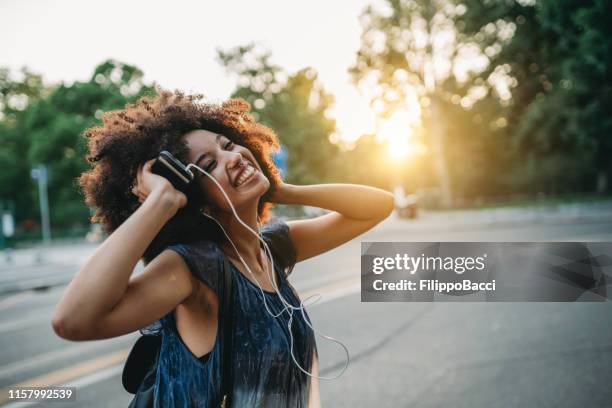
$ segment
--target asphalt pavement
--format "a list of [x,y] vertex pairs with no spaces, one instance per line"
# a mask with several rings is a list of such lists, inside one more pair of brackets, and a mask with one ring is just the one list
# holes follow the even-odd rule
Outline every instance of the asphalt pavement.
[[[603,208],[595,217],[590,211],[570,217],[516,218],[509,221],[497,213],[495,221],[483,213],[423,214],[417,222],[390,218],[363,236],[327,253],[296,265],[290,279],[303,298],[317,291],[323,294],[322,300],[308,309],[317,330],[343,341],[351,352],[351,364],[341,379],[321,382],[322,404],[328,407],[612,407],[612,311],[610,303],[361,303],[359,292],[360,241],[589,241],[612,242],[612,220]],[[37,290],[6,291],[0,298],[0,389],[16,384],[31,385],[63,384],[77,386],[77,403],[35,405],[55,407],[126,407],[132,397],[121,386],[120,373],[127,351],[138,334],[132,334],[109,340],[76,343],[57,338],[49,324],[54,307],[64,287],[63,283],[43,286]],[[344,355],[336,345],[317,338],[322,375],[332,376],[342,367]],[[84,244],[80,249],[64,252],[73,257],[70,262],[60,256],[51,263],[62,264],[74,271],[95,247]],[[12,267],[0,266],[0,273],[16,272],[14,263]],[[18,267],[29,267],[26,252],[19,255],[24,262]],[[43,268],[38,273],[51,273]]]

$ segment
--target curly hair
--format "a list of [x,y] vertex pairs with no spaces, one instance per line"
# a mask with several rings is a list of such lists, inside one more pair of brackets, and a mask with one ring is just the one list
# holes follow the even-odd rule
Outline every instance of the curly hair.
[[[254,121],[249,114],[251,106],[243,99],[233,99],[221,104],[203,103],[201,95],[188,95],[179,91],[158,90],[157,95],[150,97],[146,96],[120,110],[110,111],[103,114],[101,125],[87,129],[84,134],[88,139],[89,153],[86,158],[92,165],[91,169],[81,174],[79,181],[87,205],[96,208],[91,221],[100,224],[105,232],[112,233],[140,206],[138,198],[130,192],[139,167],[145,162],[158,156],[160,151],[167,150],[184,163],[187,163],[188,148],[183,136],[192,130],[201,129],[222,134],[232,141],[249,149],[253,154],[265,175],[270,181],[270,188],[263,196],[258,205],[258,216],[263,223],[268,220],[271,203],[267,201],[281,180],[279,172],[270,157],[271,151],[279,148],[277,136],[271,129]],[[174,243],[186,243],[201,239],[220,240],[219,227],[200,213],[203,199],[191,200],[168,221],[146,250],[143,257],[148,263],[167,246]]]

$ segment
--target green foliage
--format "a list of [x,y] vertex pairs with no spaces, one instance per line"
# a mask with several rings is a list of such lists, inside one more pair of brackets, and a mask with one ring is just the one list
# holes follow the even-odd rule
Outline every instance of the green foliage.
[[[429,161],[435,162],[435,166],[428,166],[412,175],[435,171],[435,177],[430,177],[438,187],[443,205],[450,205],[454,194],[465,194],[465,189],[461,190],[462,179],[457,171],[451,173],[450,168],[458,168],[451,160],[462,155],[452,151],[457,144],[454,138],[459,137],[464,138],[471,133],[453,134],[451,128],[454,124],[449,120],[450,110],[471,92],[471,87],[459,80],[455,74],[458,67],[465,66],[464,52],[472,44],[453,32],[455,21],[466,11],[458,2],[450,0],[424,0],[406,1],[388,0],[366,8],[361,17],[362,27],[361,46],[356,56],[356,61],[350,71],[356,85],[366,87],[365,92],[370,95],[372,108],[377,107],[381,121],[392,116],[399,110],[413,111],[416,104],[422,113],[422,128],[426,130],[424,139],[429,148]],[[431,187],[423,183],[419,187]],[[412,124],[406,123],[407,128]]]
[[[383,102],[382,117],[406,102],[410,92],[416,92],[424,109],[422,128],[430,137],[443,123],[444,131],[442,154],[446,161],[453,192],[460,198],[471,200],[482,196],[499,197],[522,193],[534,194],[542,192],[552,194],[610,190],[612,139],[611,91],[612,25],[608,23],[612,10],[612,3],[601,0],[581,1],[576,0],[510,1],[451,0],[419,1],[388,0],[366,9],[361,18],[363,27],[362,44],[351,72],[357,84],[373,77],[377,86],[372,98],[373,104]],[[488,60],[485,66],[467,71],[463,78],[453,75],[432,74],[431,61],[454,65],[465,47],[471,47]],[[437,35],[444,30],[454,31],[454,38],[444,46]],[[479,87],[481,92],[476,98],[470,94]],[[426,109],[435,105],[437,115]],[[498,84],[507,82],[506,92]],[[436,152],[430,151],[431,160],[435,160]],[[427,169],[412,173],[419,176]]]
[[15,209],[18,221],[37,211],[37,204],[33,196],[35,187],[30,177],[30,166],[26,159],[28,155],[31,137],[27,130],[25,120],[28,107],[40,101],[48,92],[43,85],[41,76],[35,74],[24,68],[16,75],[12,73],[6,68],[0,68],[0,169],[0,200],[4,201],[4,206]]
[[252,44],[218,52],[218,58],[227,71],[235,76],[239,85],[231,96],[243,98],[252,105],[254,118],[275,130],[281,143],[288,149],[288,173],[285,180],[290,183],[309,184],[333,180],[337,174],[339,148],[328,140],[335,129],[335,121],[327,117],[326,112],[333,104],[333,97],[324,90],[318,81],[316,71],[311,68],[306,68],[288,76],[280,67],[270,62],[270,53]]
[[492,60],[488,71],[482,74],[484,79],[497,66],[507,66],[511,76],[517,80],[512,92],[512,100],[506,110],[509,125],[507,137],[511,140],[511,153],[514,157],[512,187],[528,192],[563,193],[569,191],[579,192],[610,189],[607,181],[612,173],[608,158],[612,152],[610,108],[611,96],[610,71],[612,39],[608,16],[612,10],[610,3],[604,1],[549,0],[537,2],[534,6],[523,6],[513,2],[484,3],[477,1],[467,1],[466,23],[463,27],[463,35],[482,38],[482,33],[476,28],[503,21],[514,24],[516,29],[512,39]]
[[[478,0],[385,0],[367,8],[360,19],[363,26],[362,43],[350,72],[357,84],[364,83],[382,119],[396,110],[419,102],[423,112],[422,125],[414,137],[429,144],[429,153],[400,163],[390,161],[386,153],[388,146],[369,134],[361,138],[353,151],[344,152],[329,140],[336,130],[336,123],[327,113],[335,99],[323,89],[313,68],[306,68],[290,74],[271,61],[271,53],[253,44],[218,52],[218,59],[239,84],[231,96],[244,98],[252,105],[255,118],[274,129],[288,152],[288,182],[299,184],[338,181],[366,183],[387,188],[400,181],[408,191],[440,185],[439,158],[443,159],[455,197],[467,203],[488,197],[543,193],[560,194],[611,190],[612,166],[612,23],[612,2],[601,0],[484,1]],[[88,224],[89,213],[77,189],[76,178],[87,168],[83,130],[97,122],[104,111],[119,108],[154,89],[143,82],[143,73],[136,67],[110,59],[96,67],[89,81],[45,86],[41,76],[24,69],[16,73],[0,67],[0,199],[14,208],[18,229],[39,219],[38,192],[29,172],[35,165],[46,164],[50,170],[49,195],[52,227],[66,229]],[[485,57],[486,65],[468,69],[461,78],[452,73],[466,47],[476,51],[468,60]],[[445,43],[435,38],[449,28],[455,36]],[[506,95],[497,85],[500,80],[508,83]],[[435,62],[445,60],[450,64],[447,70]]]
[[[51,223],[54,228],[65,228],[75,225],[87,225],[89,212],[78,189],[77,178],[88,166],[85,160],[86,150],[86,141],[82,134],[83,130],[95,124],[101,117],[102,112],[123,107],[126,103],[134,100],[145,93],[151,93],[153,89],[143,83],[141,70],[111,59],[96,67],[89,81],[44,87],[39,76],[27,72],[21,82],[11,79],[7,70],[0,71],[0,99],[4,104],[4,116],[0,126],[0,164],[5,170],[1,176],[0,198],[12,200],[15,204],[17,224],[27,219],[39,220],[37,187],[30,176],[30,169],[39,164],[46,164],[49,169],[49,183],[48,187]],[[5,101],[15,100],[15,95],[27,97],[27,103],[19,109],[11,108]]]
[[[455,7],[456,2],[448,0],[421,0],[409,1],[387,0],[374,6],[367,7],[361,15],[362,28],[361,45],[356,57],[356,63],[349,69],[353,79],[356,84],[373,77],[377,90],[367,89],[367,93],[373,93],[372,102],[383,102],[385,109],[383,116],[398,108],[404,107],[413,93],[419,98],[424,96],[448,99],[457,89],[457,85],[451,69],[456,62],[457,53],[462,44],[459,37],[444,41],[437,41],[460,14],[460,10]],[[448,66],[446,70],[437,65],[442,59]]]

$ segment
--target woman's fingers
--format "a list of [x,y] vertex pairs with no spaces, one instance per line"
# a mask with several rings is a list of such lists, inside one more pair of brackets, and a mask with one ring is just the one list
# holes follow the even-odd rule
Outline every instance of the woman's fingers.
[[[139,202],[144,202],[150,193],[157,188],[158,188],[163,184],[167,185],[170,182],[158,175],[152,173],[152,167],[156,160],[157,159],[151,159],[139,166],[137,171],[135,184],[132,189],[133,194],[138,197]],[[185,195],[177,191],[175,193],[180,194],[179,201],[180,208],[185,205],[187,200]]]
[[136,185],[132,187],[131,191],[133,195],[137,197],[139,202],[142,203],[146,199],[146,195],[145,195],[139,190],[137,185]]
[[138,197],[140,202],[144,201],[143,197],[146,198],[146,194],[142,191],[143,183],[142,184],[143,176],[143,171],[144,165],[140,165],[136,173],[136,181],[133,188],[132,189],[132,193]]
[[138,176],[138,180],[140,188],[139,191],[147,197],[150,192],[151,186],[149,181],[145,183],[145,181],[151,179],[151,169],[156,159],[149,160],[139,167]]
[[137,172],[137,179],[139,182],[142,177],[143,168],[144,166],[142,164],[138,167]]
[[[134,185],[134,188],[137,190],[135,191],[139,191],[139,187],[143,184],[141,184],[142,166],[139,166],[139,167],[136,173],[136,181]],[[136,193],[135,193],[136,195],[138,194]]]
[[150,172],[151,170],[151,168],[156,159],[151,159],[144,163],[143,168],[145,170]]
[[179,206],[180,208],[184,207],[187,203],[187,198],[185,194],[181,193],[179,195]]
[[139,166],[136,175],[136,180],[135,187],[137,187],[140,192],[148,195],[149,194],[141,189],[143,188],[138,188],[140,186],[144,187],[144,184],[142,182],[144,175],[144,171],[150,172],[151,168],[153,164],[156,159],[152,159]]

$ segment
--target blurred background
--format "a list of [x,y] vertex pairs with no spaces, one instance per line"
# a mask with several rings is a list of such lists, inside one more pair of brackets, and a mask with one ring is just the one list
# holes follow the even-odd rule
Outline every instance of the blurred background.
[[[608,304],[362,304],[359,300],[359,241],[612,241],[612,3],[601,0],[521,0],[457,1],[359,0],[348,2],[235,2],[217,3],[182,1],[174,3],[5,0],[0,3],[0,211],[0,388],[15,384],[76,384],[86,406],[126,406],[131,396],[122,390],[119,378],[122,363],[135,334],[107,341],[74,344],[57,338],[50,329],[50,316],[63,288],[105,236],[89,220],[92,210],[86,207],[75,179],[88,168],[83,130],[99,122],[102,114],[155,91],[155,86],[203,94],[212,103],[239,96],[252,104],[254,117],[276,131],[283,148],[274,155],[286,182],[297,184],[338,182],[367,184],[394,192],[397,211],[371,232],[329,253],[296,266],[293,282],[304,297],[316,290],[325,296],[310,312],[323,332],[346,341],[357,359],[340,381],[322,383],[323,406],[612,406],[612,315]],[[320,344],[323,370],[328,375],[342,366],[342,352]],[[319,209],[278,206],[274,215],[288,219],[320,215]]]

